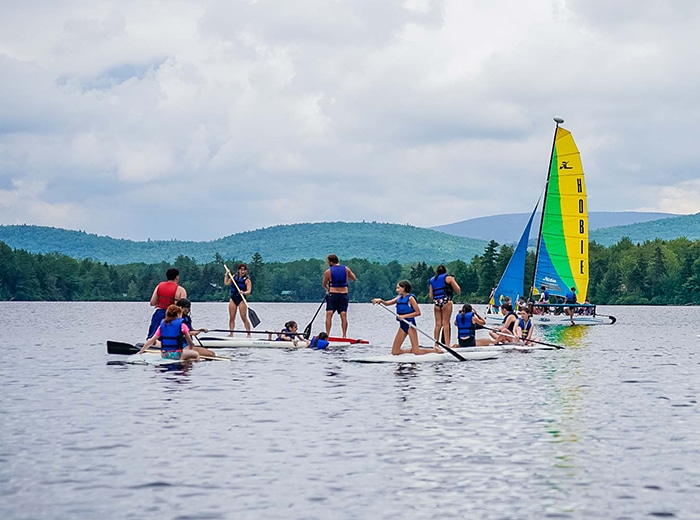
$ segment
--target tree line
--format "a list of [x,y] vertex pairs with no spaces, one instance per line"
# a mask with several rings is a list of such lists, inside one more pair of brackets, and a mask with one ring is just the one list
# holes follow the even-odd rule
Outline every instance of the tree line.
[[[0,241],[0,300],[42,301],[148,301],[155,286],[164,279],[165,272],[170,266],[180,269],[180,280],[192,301],[227,301],[231,288],[223,286],[225,262],[233,272],[237,263],[246,262],[253,285],[250,301],[320,302],[325,295],[320,282],[327,266],[324,259],[311,259],[286,262],[266,262],[258,252],[249,259],[225,259],[217,253],[209,263],[200,263],[187,256],[180,256],[172,263],[112,265],[87,259],[79,260],[57,253],[33,254],[21,249],[13,249]],[[661,305],[700,304],[700,242],[681,238],[667,241],[657,240],[636,244],[625,238],[608,247],[591,242],[590,247],[590,278],[588,297],[592,303],[616,305],[650,304]],[[419,301],[428,302],[428,280],[434,275],[436,266],[421,262],[403,265],[395,261],[385,264],[354,258],[341,261],[357,275],[358,281],[350,284],[350,301],[367,302],[374,297],[388,298],[394,296],[396,281],[408,279]],[[462,294],[455,297],[455,302],[484,303],[505,269],[514,249],[491,240],[480,255],[475,255],[469,263],[459,260],[444,264],[462,287]],[[526,263],[526,284],[533,280],[535,255],[528,251]],[[526,285],[523,294],[530,290]]]

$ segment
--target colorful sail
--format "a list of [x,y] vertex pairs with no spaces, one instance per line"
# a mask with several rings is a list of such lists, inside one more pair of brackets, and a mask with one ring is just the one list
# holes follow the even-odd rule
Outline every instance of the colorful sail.
[[510,297],[514,309],[517,302],[517,297],[525,295],[524,288],[525,267],[527,248],[531,226],[537,208],[537,204],[529,219],[525,228],[493,295],[491,305],[498,306],[504,301],[506,297]]
[[539,289],[543,284],[553,295],[564,296],[571,287],[575,287],[578,301],[583,302],[586,298],[589,279],[588,252],[588,213],[584,175],[580,155],[572,136],[569,131],[557,125],[550,164],[550,169],[545,194],[538,246],[534,285]]

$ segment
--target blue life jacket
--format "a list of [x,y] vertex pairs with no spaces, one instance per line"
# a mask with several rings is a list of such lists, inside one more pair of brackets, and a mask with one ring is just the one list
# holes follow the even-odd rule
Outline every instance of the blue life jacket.
[[577,303],[576,296],[576,294],[572,291],[568,291],[570,292],[567,292],[565,297],[566,299],[566,303],[568,304]]
[[309,348],[314,349],[320,350],[325,349],[328,347],[329,343],[326,339],[321,339],[317,336],[310,341]]
[[[232,284],[231,285],[231,294],[232,296],[238,292],[242,292],[246,290],[246,281],[248,278],[247,274],[239,278],[238,275],[234,275]],[[235,290],[237,286],[238,290]]]
[[448,275],[445,273],[432,277],[429,281],[433,291],[433,299],[441,299],[446,296],[452,298],[454,290],[451,284],[447,283],[446,279]]
[[458,337],[464,339],[470,338],[475,335],[475,326],[473,323],[473,317],[474,313],[473,312],[462,313],[458,313],[455,320],[458,330]]
[[164,319],[160,325],[160,332],[161,350],[182,350],[183,346],[185,343],[185,339],[181,329],[183,322],[183,318],[177,318],[168,323]]
[[286,328],[284,328],[278,335],[276,339],[276,341],[290,341],[283,338],[282,339],[282,335],[286,335],[291,337],[293,338],[293,336],[290,336],[292,333],[291,331]]
[[189,328],[187,329],[193,330],[192,321],[191,317],[188,313],[188,315],[182,317],[182,322]]
[[521,317],[518,321],[518,325],[520,328],[522,332],[521,333],[521,337],[522,339],[526,339],[529,332],[532,326],[532,321],[530,320],[529,319],[527,325],[525,325],[524,321]]
[[399,315],[403,315],[413,313],[414,311],[413,307],[410,305],[409,301],[412,295],[415,299],[415,295],[411,294],[408,294],[403,296],[398,297],[396,304],[396,313]]
[[347,271],[346,266],[342,265],[335,265],[330,267],[330,287],[348,287],[347,276]]
[[549,290],[545,290],[543,294],[543,301],[549,302],[550,294]]

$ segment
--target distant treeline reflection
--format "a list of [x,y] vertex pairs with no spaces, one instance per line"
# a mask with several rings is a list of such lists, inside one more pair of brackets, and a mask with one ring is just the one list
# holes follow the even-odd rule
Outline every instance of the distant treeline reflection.
[[[163,280],[166,269],[173,266],[180,270],[180,280],[193,301],[228,301],[229,288],[223,286],[224,261],[230,266],[246,261],[253,284],[253,291],[249,301],[280,302],[318,302],[325,296],[320,282],[327,267],[323,259],[315,259],[268,263],[257,253],[250,259],[225,259],[217,254],[210,263],[200,264],[186,256],[180,256],[174,263],[111,265],[90,260],[77,260],[61,254],[32,254],[22,250],[13,250],[0,241],[0,300],[49,301],[148,301],[155,285]],[[590,249],[590,282],[588,295],[591,302],[599,304],[700,304],[700,242],[681,238],[668,241],[658,240],[636,244],[625,238],[608,248],[591,242]],[[354,258],[341,260],[358,276],[358,281],[350,286],[351,301],[368,302],[373,296],[392,297],[397,280],[409,279],[420,302],[428,302],[428,281],[437,266],[421,262],[403,266],[395,261],[385,264]],[[469,263],[459,260],[447,263],[448,273],[454,275],[462,289],[462,294],[454,299],[458,302],[484,303],[503,272],[513,252],[513,247],[491,241],[481,255],[474,256]],[[535,254],[529,251],[526,264],[526,281],[532,280]],[[524,295],[530,287],[523,287]]]

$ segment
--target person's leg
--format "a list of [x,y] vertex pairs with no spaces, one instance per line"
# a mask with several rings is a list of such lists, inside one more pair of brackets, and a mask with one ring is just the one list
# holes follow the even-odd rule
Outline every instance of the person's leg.
[[237,312],[237,307],[235,303],[230,299],[228,304],[229,316],[229,336],[233,336],[233,331],[235,328],[235,320]]
[[332,319],[334,312],[334,311],[330,310],[332,311],[326,311],[325,324],[326,334],[330,336],[330,332],[332,327]]
[[247,307],[246,302],[242,301],[241,302],[238,307],[239,307],[240,315],[244,325],[244,327],[247,333],[247,337],[250,338],[251,336],[250,332],[251,328],[248,318],[248,311]]
[[453,308],[453,304],[450,300],[441,308],[442,314],[441,313],[442,321],[442,331],[444,335],[444,344],[450,345],[451,335],[451,320]]
[[394,341],[392,345],[392,355],[398,355],[403,353],[401,347],[407,335],[408,334],[401,329],[403,328],[399,328],[395,337]]
[[347,331],[348,325],[347,316],[347,312],[341,312],[340,315],[342,333],[342,337],[345,338],[347,337]]

